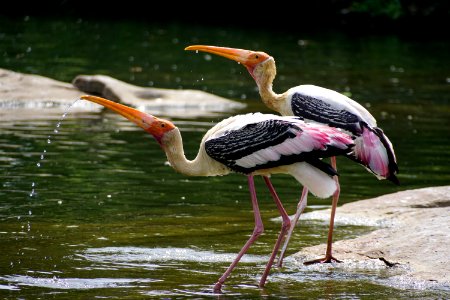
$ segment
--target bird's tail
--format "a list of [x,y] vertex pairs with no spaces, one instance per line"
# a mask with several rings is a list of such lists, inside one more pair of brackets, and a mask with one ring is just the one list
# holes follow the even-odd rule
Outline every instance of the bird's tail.
[[[321,198],[325,198],[329,197],[334,194],[337,188],[336,182],[331,175],[324,171],[315,166],[314,166],[307,162],[300,162],[293,165],[292,171],[290,173],[305,187],[314,195]],[[328,167],[332,170],[335,170],[330,166]],[[327,163],[323,162],[324,166]],[[336,171],[333,172],[336,174]]]
[[347,156],[351,159],[354,160],[362,165],[372,173],[379,179],[387,179],[398,185],[399,181],[396,175],[398,172],[398,168],[395,155],[392,144],[390,141],[380,128],[375,127],[371,129],[366,123],[361,123],[362,135],[355,139],[355,144],[354,151]]

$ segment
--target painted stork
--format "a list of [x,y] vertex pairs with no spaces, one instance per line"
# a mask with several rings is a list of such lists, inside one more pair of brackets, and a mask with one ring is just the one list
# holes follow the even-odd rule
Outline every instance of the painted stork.
[[268,263],[258,285],[263,287],[284,236],[290,226],[290,220],[269,179],[270,174],[279,173],[290,174],[315,195],[319,197],[330,197],[337,189],[333,176],[337,175],[336,171],[328,164],[322,161],[321,158],[339,155],[347,155],[353,150],[354,142],[350,136],[334,128],[317,124],[308,124],[296,117],[284,117],[270,114],[252,113],[230,117],[220,122],[209,130],[203,137],[197,156],[192,160],[188,160],[184,154],[182,138],[179,129],[170,121],[155,117],[132,108],[95,96],[82,96],[81,99],[97,103],[118,113],[136,124],[152,135],[163,149],[172,168],[181,173],[190,176],[220,176],[234,172],[241,173],[247,176],[255,222],[254,231],[235,259],[214,285],[214,291],[219,293],[225,281],[242,257],[253,243],[263,233],[263,225],[259,210],[254,183],[254,175],[262,175],[281,215],[283,221],[279,235]]
[[[223,47],[199,45],[193,45],[184,49],[207,52],[233,60],[241,64],[246,68],[257,84],[263,103],[269,108],[285,116],[296,116],[306,121],[318,123],[341,129],[355,138],[355,145],[354,152],[351,158],[372,173],[379,179],[387,179],[398,185],[399,181],[396,176],[398,169],[396,158],[392,144],[388,138],[377,125],[375,118],[360,104],[344,95],[332,90],[313,85],[300,85],[292,88],[281,94],[276,94],[271,87],[276,75],[276,65],[273,57],[263,52]],[[336,178],[338,188],[333,196],[331,215],[327,243],[326,256],[322,258],[307,262],[305,264],[339,261],[332,256],[332,239],[335,214],[340,192],[338,179]],[[298,207],[278,260],[278,266],[281,266],[290,237],[303,210],[306,205],[307,187],[304,188]],[[333,156],[330,162],[336,171],[336,160]]]

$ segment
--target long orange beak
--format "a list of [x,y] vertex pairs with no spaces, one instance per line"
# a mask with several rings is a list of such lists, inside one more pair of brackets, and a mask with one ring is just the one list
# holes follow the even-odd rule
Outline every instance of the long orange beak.
[[201,45],[193,45],[185,48],[185,50],[200,51],[209,53],[221,56],[235,61],[245,66],[253,77],[253,69],[259,64],[270,58],[270,55],[264,52],[254,51],[242,49],[224,47]]
[[175,125],[169,121],[162,119],[156,117],[127,106],[105,99],[100,97],[88,95],[80,96],[81,99],[93,102],[103,106],[112,110],[118,113],[142,128],[149,133],[153,135],[158,142],[161,143],[161,140],[165,133],[175,128]]

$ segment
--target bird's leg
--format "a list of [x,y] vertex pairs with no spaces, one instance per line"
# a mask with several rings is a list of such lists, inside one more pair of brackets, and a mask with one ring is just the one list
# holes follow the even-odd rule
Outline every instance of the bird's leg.
[[289,230],[287,234],[277,263],[277,267],[282,267],[283,261],[287,247],[289,243],[292,233],[300,217],[304,210],[307,205],[307,202],[308,188],[304,187],[298,204],[296,213],[294,217],[291,221],[291,224]]
[[[342,262],[332,256],[332,244],[333,236],[334,222],[337,205],[339,199],[340,191],[340,187],[338,177],[334,175],[334,179],[337,187],[336,191],[333,195],[332,205],[331,212],[329,229],[328,234],[326,254],[324,258],[304,262],[304,265],[308,265],[317,263],[321,263]],[[336,158],[331,156],[331,164],[334,169],[337,170],[336,165]]]
[[220,292],[222,286],[225,281],[242,257],[247,251],[257,238],[262,234],[264,230],[262,221],[257,200],[255,188],[253,175],[248,175],[248,184],[251,197],[251,200],[254,214],[255,224],[254,230],[251,236],[240,251],[237,256],[228,268],[220,278],[217,282],[214,287],[214,292]]
[[267,176],[263,176],[265,182],[268,187],[282,218],[282,223],[281,230],[278,237],[269,260],[267,264],[264,272],[260,280],[259,287],[263,287],[271,268],[280,247],[283,239],[287,231],[290,226],[290,221],[289,217],[284,208],[270,180]]

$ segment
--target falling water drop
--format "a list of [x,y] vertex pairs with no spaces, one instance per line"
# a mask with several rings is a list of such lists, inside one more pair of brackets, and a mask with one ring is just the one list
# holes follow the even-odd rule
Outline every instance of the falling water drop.
[[195,52],[197,55],[199,51],[197,50]]
[[[59,132],[56,128],[60,128],[62,121],[67,115],[70,109],[79,99],[76,100],[70,104],[62,115],[62,116],[57,123],[55,128],[54,131],[55,134]],[[31,192],[29,194],[30,197],[35,197],[37,194],[35,189],[36,187],[36,183],[32,182],[31,186],[32,188]],[[42,153],[40,155],[40,160],[43,160],[45,157],[45,155],[48,151],[44,149]],[[51,139],[52,137],[50,134],[47,138],[47,144],[51,144],[52,143]],[[39,169],[41,167],[41,163],[37,161],[36,165]],[[30,230],[31,226],[30,224],[28,227],[28,231]],[[30,216],[32,214],[31,209],[29,212]]]

